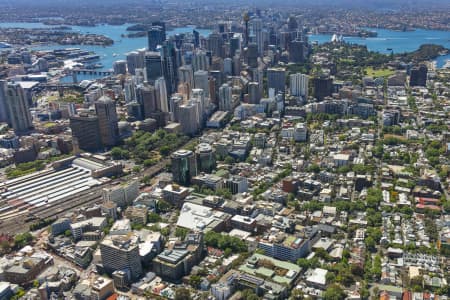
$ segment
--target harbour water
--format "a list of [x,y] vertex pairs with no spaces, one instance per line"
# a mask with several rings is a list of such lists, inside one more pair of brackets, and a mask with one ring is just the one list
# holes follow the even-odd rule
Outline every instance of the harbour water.
[[[97,54],[101,56],[99,61],[104,67],[98,70],[106,70],[111,69],[114,61],[125,59],[125,54],[133,50],[145,48],[147,47],[147,37],[130,38],[122,37],[122,34],[133,33],[126,31],[126,28],[133,24],[126,24],[122,25],[100,25],[93,27],[71,26],[72,30],[78,32],[104,35],[114,40],[114,45],[106,47],[100,46],[76,45],[67,45],[69,46],[56,45],[35,46],[33,49],[44,50],[60,49],[73,47],[95,52]],[[0,27],[36,28],[40,28],[53,27],[51,26],[47,26],[41,23],[0,23]],[[167,35],[170,36],[182,33],[191,33],[195,27],[188,26],[186,27],[182,27],[167,31]],[[203,36],[208,36],[211,32],[211,30],[203,29],[195,29]]]
[[[372,38],[350,37],[344,37],[344,41],[367,46],[369,50],[375,51],[388,54],[392,52],[397,53],[410,52],[418,49],[420,45],[432,43],[441,45],[450,49],[450,32],[444,31],[418,29],[414,31],[409,31],[403,32],[384,29],[372,28],[367,28],[377,32],[379,36]],[[132,24],[125,24],[123,25],[100,25],[93,27],[71,26],[72,30],[76,32],[98,34],[104,35],[114,40],[114,44],[108,47],[79,45],[69,46],[54,45],[36,46],[33,49],[45,50],[75,47],[94,52],[100,56],[100,62],[103,66],[102,70],[106,70],[111,69],[114,61],[124,59],[127,52],[147,47],[147,37],[132,38],[122,37],[122,34],[127,34],[126,28]],[[39,23],[0,23],[0,27],[39,28],[52,27]],[[331,35],[323,34],[314,34],[309,36],[311,42],[317,41],[319,44],[331,41]],[[176,28],[167,32],[167,36],[171,36],[180,33],[190,33],[195,27],[184,27]],[[436,59],[436,64],[438,68],[442,67],[450,57],[450,55],[441,56]],[[202,29],[197,29],[201,35],[206,36],[210,34],[212,30]],[[87,77],[78,79],[89,79],[96,78],[86,75],[79,75]],[[71,78],[64,78],[64,81],[71,81]]]
[[[416,50],[423,44],[436,44],[441,45],[447,48],[450,48],[450,32],[445,31],[417,29],[414,31],[396,31],[384,29],[372,28],[367,28],[367,29],[378,32],[378,36],[373,38],[351,37],[344,37],[344,42],[353,43],[361,45],[366,45],[369,50],[387,54],[394,53],[398,53],[411,52]],[[319,44],[331,41],[332,35],[322,34],[309,35],[310,42],[317,41]],[[446,62],[446,60],[450,59],[450,54],[446,55],[440,56],[436,59],[437,68],[441,68]]]

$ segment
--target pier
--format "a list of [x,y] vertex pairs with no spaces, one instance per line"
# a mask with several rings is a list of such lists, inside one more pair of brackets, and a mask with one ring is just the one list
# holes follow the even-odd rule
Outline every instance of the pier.
[[111,71],[102,71],[90,69],[75,69],[71,72],[78,74],[96,75],[105,76],[109,76],[113,74],[113,72]]

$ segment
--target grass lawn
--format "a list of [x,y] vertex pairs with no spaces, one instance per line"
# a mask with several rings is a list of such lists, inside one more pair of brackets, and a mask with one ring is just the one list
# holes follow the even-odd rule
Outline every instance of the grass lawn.
[[394,74],[394,71],[391,70],[386,68],[382,69],[373,69],[372,67],[368,67],[364,69],[365,73],[369,76],[371,76],[375,78],[380,77],[386,77]]

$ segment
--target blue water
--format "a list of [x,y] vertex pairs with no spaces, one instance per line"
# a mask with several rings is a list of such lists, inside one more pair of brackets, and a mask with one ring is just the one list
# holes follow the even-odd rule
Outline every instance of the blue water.
[[[106,70],[111,69],[114,61],[125,59],[125,54],[136,49],[146,48],[148,44],[147,37],[131,38],[125,38],[120,36],[123,34],[127,34],[126,28],[132,24],[125,24],[123,25],[101,25],[93,27],[75,26],[70,26],[72,30],[82,33],[88,33],[104,35],[114,40],[114,45],[106,47],[100,46],[70,45],[66,46],[56,45],[37,46],[32,48],[39,50],[49,50],[73,47],[85,50],[92,51],[101,56],[101,58],[99,62],[103,64],[103,68],[100,70]],[[53,26],[47,26],[41,23],[0,23],[0,27],[36,28],[42,28],[55,27]],[[167,31],[167,35],[171,36],[182,33],[192,33],[192,30],[196,27],[186,26]],[[212,31],[205,29],[195,29],[203,36],[208,36]],[[87,79],[80,75],[79,79]]]
[[[368,28],[378,32],[378,36],[375,38],[343,37],[345,41],[362,45],[367,45],[369,50],[388,54],[391,48],[394,53],[410,52],[418,49],[420,45],[429,43],[438,44],[450,49],[450,32],[444,31],[418,29],[414,31],[403,32],[376,28]],[[84,33],[91,33],[104,35],[114,40],[114,45],[108,47],[79,45],[75,46],[63,46],[59,45],[39,46],[34,49],[47,50],[71,47],[75,47],[95,52],[101,56],[100,63],[104,64],[103,70],[111,69],[114,61],[124,59],[127,52],[147,47],[147,37],[133,38],[122,38],[121,35],[127,33],[126,28],[131,24],[123,25],[101,25],[94,27],[71,26],[72,30]],[[40,23],[0,23],[0,27],[40,28],[51,27]],[[319,44],[331,41],[331,35],[322,35],[310,35],[310,41],[317,41]],[[192,32],[193,27],[181,27],[167,32],[168,37],[178,33],[185,33]],[[450,59],[450,53],[449,55],[441,56],[436,59],[437,67],[442,67],[446,60]],[[210,35],[211,31],[207,30],[198,29],[199,33],[204,36]],[[78,79],[83,79],[81,75]]]
[[[444,31],[419,29],[412,31],[403,32],[384,29],[368,28],[377,32],[378,36],[374,38],[344,37],[344,41],[367,46],[368,50],[388,54],[392,52],[386,49],[391,48],[394,53],[401,53],[414,51],[418,49],[421,44],[436,44],[441,45],[447,48],[450,48],[450,32]],[[331,41],[332,35],[319,34],[321,35],[310,35],[310,41],[317,41],[319,44]],[[449,55],[441,56],[436,59],[437,66],[441,68],[448,58],[450,60],[450,53]]]

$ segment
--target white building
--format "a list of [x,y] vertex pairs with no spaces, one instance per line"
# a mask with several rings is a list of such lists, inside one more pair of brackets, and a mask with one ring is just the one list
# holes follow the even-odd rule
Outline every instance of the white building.
[[309,79],[308,75],[297,73],[298,74],[294,74],[290,75],[290,92],[292,96],[302,97],[307,98],[308,94],[308,83]]

